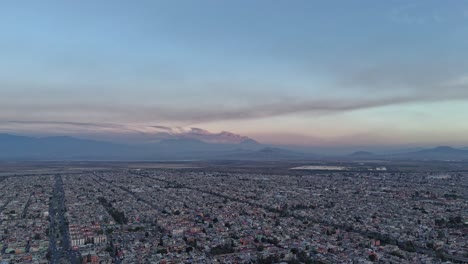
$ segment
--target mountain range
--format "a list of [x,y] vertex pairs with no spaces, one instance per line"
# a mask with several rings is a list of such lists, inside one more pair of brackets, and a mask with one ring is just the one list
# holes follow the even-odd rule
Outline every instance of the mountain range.
[[441,146],[437,147],[412,151],[406,151],[394,152],[390,154],[377,154],[369,152],[361,151],[355,152],[348,156],[349,158],[362,159],[371,159],[402,160],[432,160],[447,161],[468,160],[468,149],[459,148],[459,149],[447,146]]
[[209,137],[200,136],[196,134],[189,136],[174,137],[144,144],[124,144],[77,138],[65,136],[39,138],[6,134],[0,134],[0,160],[99,160],[132,161],[143,160],[147,161],[170,160],[306,160],[329,159],[364,160],[468,160],[468,148],[459,149],[446,146],[410,151],[393,152],[389,154],[378,154],[366,151],[358,151],[348,155],[340,155],[328,156],[313,152],[313,149],[306,151],[291,150],[286,147],[276,147],[262,144],[252,139],[227,132],[222,132],[213,137],[211,133]]
[[167,160],[171,159],[175,160],[186,159],[214,159],[217,157],[229,156],[241,153],[260,150],[264,146],[254,140],[246,137],[238,137],[233,134],[228,134],[223,132],[221,142],[217,135],[214,142],[212,136],[210,141],[205,141],[185,135],[161,140],[144,144],[124,144],[76,138],[65,136],[39,138],[6,134],[0,134],[0,160]]

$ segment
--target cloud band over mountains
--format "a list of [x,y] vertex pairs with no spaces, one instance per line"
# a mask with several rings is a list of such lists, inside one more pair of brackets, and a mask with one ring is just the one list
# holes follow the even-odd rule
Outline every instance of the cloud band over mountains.
[[[137,107],[120,106],[76,105],[71,104],[65,105],[52,104],[48,105],[23,105],[25,106],[2,104],[0,108],[0,125],[10,124],[53,125],[72,125],[77,127],[98,128],[103,126],[115,129],[128,129],[128,126],[119,124],[161,122],[168,122],[184,124],[189,124],[228,120],[239,120],[265,118],[299,113],[322,114],[332,114],[388,106],[422,102],[436,102],[467,99],[468,95],[462,94],[447,94],[439,97],[434,95],[368,99],[363,98],[340,100],[331,100],[321,99],[304,101],[286,100],[274,103],[252,105],[241,107],[205,106],[197,108],[170,108],[137,106]],[[104,122],[64,122],[55,120],[81,120],[84,116],[86,120],[110,120],[112,124]],[[164,130],[169,128],[160,126],[156,128]],[[209,109],[205,107],[212,107],[217,109]]]

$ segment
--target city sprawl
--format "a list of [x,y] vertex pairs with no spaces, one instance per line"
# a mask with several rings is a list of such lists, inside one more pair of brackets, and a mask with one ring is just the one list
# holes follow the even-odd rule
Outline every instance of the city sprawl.
[[244,170],[240,171],[217,168],[206,170],[200,168],[158,169],[114,168],[108,169],[5,176],[0,178],[0,263],[288,263],[468,263],[468,175],[463,172],[319,171],[295,170]]

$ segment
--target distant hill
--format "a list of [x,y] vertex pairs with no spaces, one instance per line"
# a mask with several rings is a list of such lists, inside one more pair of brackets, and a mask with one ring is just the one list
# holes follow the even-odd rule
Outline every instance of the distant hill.
[[249,148],[253,148],[257,149],[263,147],[263,145],[256,141],[252,139],[249,138],[244,140],[239,143],[240,146]]
[[419,149],[411,151],[406,151],[394,152],[390,154],[376,154],[371,152],[363,151],[358,151],[351,154],[343,158],[361,159],[382,160],[437,160],[441,161],[448,160],[468,160],[468,150],[462,149],[457,149],[452,147],[446,146],[440,146],[435,148],[425,149]]
[[122,153],[132,154],[131,149],[127,146],[104,142],[89,140],[79,139],[71,137],[53,137],[39,138],[20,136],[5,134],[0,134],[0,159],[44,159],[42,160],[55,159],[63,160],[72,159],[92,159],[105,156],[111,159],[118,156]]
[[0,134],[0,160],[157,160],[180,159],[212,159],[235,152],[244,151],[254,151],[264,147],[260,143],[248,138],[244,138],[238,143],[232,143],[229,141],[223,141],[228,143],[208,143],[197,139],[189,138],[177,138],[167,139],[154,143],[134,145],[128,145],[68,137],[51,137],[39,138],[6,134]]
[[411,152],[394,154],[386,156],[395,159],[403,159],[424,160],[468,160],[468,150],[458,149],[452,147],[446,146],[439,146],[439,147]]
[[370,157],[375,155],[374,153],[366,151],[356,151],[349,155],[351,157]]

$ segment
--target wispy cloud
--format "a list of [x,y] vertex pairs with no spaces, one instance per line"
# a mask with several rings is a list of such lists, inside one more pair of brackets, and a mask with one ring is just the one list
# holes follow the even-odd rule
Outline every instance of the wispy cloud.
[[73,122],[63,121],[38,121],[16,120],[0,121],[0,131],[23,132],[34,135],[76,135],[82,137],[87,137],[111,140],[124,141],[134,142],[132,143],[158,141],[168,139],[195,139],[211,143],[239,143],[248,139],[247,137],[224,131],[220,132],[212,132],[199,128],[190,127],[186,128],[182,127],[173,127],[158,125],[147,126],[143,125],[132,125],[134,126],[106,123]]
[[81,122],[59,121],[42,121],[36,120],[34,121],[30,120],[24,121],[26,120],[9,120],[5,121],[0,121],[0,124],[10,124],[15,125],[13,124],[22,125],[54,125],[69,126],[73,126],[85,128],[111,128],[124,129],[128,129],[128,126],[116,124],[108,123],[99,123]]
[[[346,72],[337,72],[329,94],[318,93],[314,96],[304,97],[293,96],[287,97],[276,96],[263,102],[258,94],[253,95],[246,92],[242,95],[250,100],[241,100],[237,97],[230,100],[229,104],[217,103],[213,100],[185,104],[179,103],[160,105],[156,103],[149,105],[99,103],[95,102],[81,103],[65,102],[60,104],[58,99],[48,102],[39,100],[17,101],[4,97],[0,99],[0,126],[0,130],[9,131],[22,127],[46,127],[51,131],[65,130],[71,132],[85,130],[90,133],[97,131],[106,131],[113,134],[124,133],[137,135],[147,133],[151,135],[157,133],[161,135],[187,132],[184,128],[212,122],[239,120],[251,120],[298,114],[321,115],[335,114],[381,107],[417,103],[440,102],[454,100],[468,100],[468,77],[467,66],[463,62],[451,63],[436,63],[428,59],[428,64],[424,61],[416,63],[388,63],[366,68],[358,68],[347,67]],[[326,92],[329,90],[324,88],[318,90]],[[73,120],[64,122],[59,120]]]
[[154,126],[150,126],[157,129],[160,129],[164,131],[172,132],[173,130],[173,128],[165,126],[157,125],[152,125]]
[[[319,113],[328,113],[341,112],[375,107],[414,101],[416,98],[383,98],[385,99],[365,100],[329,100],[321,99],[305,101],[279,101],[275,103],[250,105],[241,107],[206,106],[203,108],[187,108],[137,107],[128,108],[127,106],[101,106],[91,105],[87,106],[79,105],[61,105],[57,104],[43,105],[8,105],[2,104],[0,107],[0,118],[5,120],[14,118],[20,120],[28,116],[36,122],[45,124],[46,122],[40,120],[45,119],[53,120],[68,119],[79,120],[94,116],[110,120],[116,123],[146,123],[163,121],[185,123],[189,124],[224,120],[236,120],[260,118],[291,114],[304,112]],[[91,127],[96,125],[92,123],[82,123],[82,126]],[[77,126],[81,122],[68,122],[69,125],[76,124]],[[59,123],[49,122],[50,125],[58,125]],[[29,114],[32,112],[36,113],[33,115]]]
[[[118,124],[150,124],[155,122],[178,123],[185,127],[191,124],[219,121],[234,120],[257,119],[301,113],[306,113],[318,115],[325,115],[402,104],[428,102],[436,102],[468,99],[467,85],[463,83],[452,83],[451,86],[437,86],[425,87],[426,90],[421,93],[398,96],[384,96],[373,98],[335,99],[324,99],[320,98],[309,100],[300,100],[296,99],[282,100],[273,103],[255,104],[239,107],[228,107],[217,105],[208,105],[198,108],[129,107],[116,105],[110,106],[84,105],[60,105],[56,104],[44,105],[9,105],[1,104],[0,109],[0,119],[7,120],[15,119],[22,120],[26,117],[30,117],[37,124],[60,125],[73,125],[91,128],[99,128],[102,123],[76,122],[66,122],[43,121],[43,119],[55,120],[66,119],[81,120],[90,117],[96,117],[96,119],[106,119]],[[155,126],[148,126],[160,131],[171,132],[174,128]],[[119,125],[105,125],[109,128],[122,129],[131,129],[127,126]],[[20,124],[22,121],[14,121],[9,124]],[[36,115],[30,115],[32,111]]]

